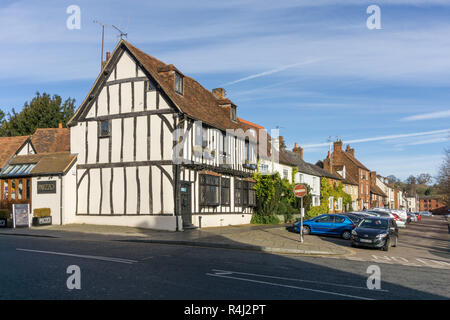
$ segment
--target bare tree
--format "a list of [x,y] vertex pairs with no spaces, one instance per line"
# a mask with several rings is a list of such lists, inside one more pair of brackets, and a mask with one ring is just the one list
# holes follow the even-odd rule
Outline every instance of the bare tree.
[[430,174],[426,173],[423,173],[418,176],[417,176],[416,180],[418,184],[421,184],[426,185],[432,182],[432,176]]
[[445,152],[444,160],[440,167],[437,179],[438,183],[438,188],[444,202],[447,206],[450,206],[450,149],[446,149]]

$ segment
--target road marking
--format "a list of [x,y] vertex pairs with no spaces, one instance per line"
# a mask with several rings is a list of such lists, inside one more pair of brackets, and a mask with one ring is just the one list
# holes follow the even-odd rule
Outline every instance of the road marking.
[[[340,284],[317,281],[307,280],[302,279],[290,278],[274,276],[265,275],[249,273],[230,271],[216,269],[212,269],[212,271],[214,271],[216,275],[225,275],[232,274],[247,275],[251,276],[267,278],[283,280],[301,282],[311,283],[318,284],[333,286],[343,287],[350,288],[358,289],[371,290],[366,287],[353,286],[349,285]],[[376,290],[379,291],[388,292],[388,290],[383,290],[379,289],[381,290]]]
[[229,276],[230,275],[214,274],[206,273],[206,275],[210,276],[230,279],[243,281],[256,283],[269,285],[283,287],[293,289],[308,291],[327,294],[331,295],[335,295],[344,297],[357,299],[368,300],[375,300],[371,298],[350,295],[329,291],[307,288],[294,286],[282,284],[271,282],[257,280],[244,278]]
[[46,251],[36,250],[26,249],[16,248],[16,250],[20,251],[38,253],[57,255],[64,256],[76,257],[81,258],[98,260],[105,261],[121,263],[130,264],[137,263],[138,261],[127,259],[108,257],[99,256],[83,255],[74,254],[58,252]]

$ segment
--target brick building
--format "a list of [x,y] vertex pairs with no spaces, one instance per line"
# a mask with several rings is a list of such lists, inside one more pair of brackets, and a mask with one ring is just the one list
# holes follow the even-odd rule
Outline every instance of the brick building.
[[422,211],[429,211],[435,213],[437,213],[441,211],[447,207],[445,205],[439,197],[433,196],[424,196],[419,198],[419,210]]
[[365,208],[369,210],[371,197],[370,194],[370,170],[361,163],[355,156],[355,150],[348,145],[347,146],[345,152],[343,149],[343,145],[342,141],[338,139],[334,144],[332,152],[328,154],[327,158],[323,160],[324,169],[330,172],[338,171],[336,170],[345,165],[346,171],[346,176],[347,177],[358,182],[358,206],[360,210]]

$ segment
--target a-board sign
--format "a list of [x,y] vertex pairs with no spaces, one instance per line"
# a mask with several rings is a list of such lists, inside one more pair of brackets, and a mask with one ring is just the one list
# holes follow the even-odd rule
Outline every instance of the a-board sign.
[[30,214],[30,208],[29,204],[13,204],[13,226],[14,228],[19,227],[29,227],[30,225],[30,218],[29,220]]

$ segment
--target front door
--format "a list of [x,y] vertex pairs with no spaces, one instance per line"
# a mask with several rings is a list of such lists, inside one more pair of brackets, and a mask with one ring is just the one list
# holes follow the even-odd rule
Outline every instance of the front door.
[[180,190],[181,200],[181,214],[183,221],[183,227],[187,227],[192,226],[192,218],[191,197],[191,183],[189,182],[181,182]]

